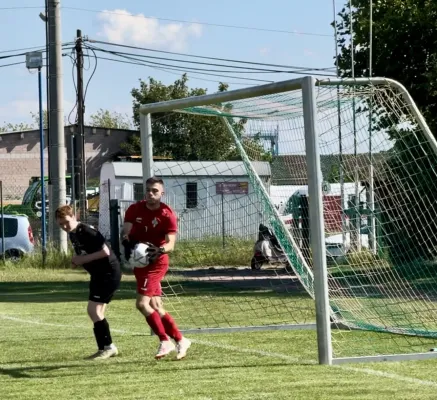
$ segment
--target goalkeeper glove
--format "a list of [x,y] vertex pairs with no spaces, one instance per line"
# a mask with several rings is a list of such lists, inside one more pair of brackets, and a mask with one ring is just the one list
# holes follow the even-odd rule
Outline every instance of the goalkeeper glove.
[[126,238],[124,240],[123,238],[122,244],[124,248],[124,254],[126,261],[129,261],[130,257],[135,246],[138,242],[130,240]]

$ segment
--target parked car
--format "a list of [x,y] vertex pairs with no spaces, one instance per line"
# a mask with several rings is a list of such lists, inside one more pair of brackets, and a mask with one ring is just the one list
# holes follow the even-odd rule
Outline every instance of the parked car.
[[[343,237],[342,233],[329,236],[325,238],[325,241],[327,256],[333,259],[340,257],[344,257],[350,251],[351,247],[351,236],[349,232],[345,236],[345,242],[343,245]],[[364,250],[369,248],[369,241],[368,237],[369,231],[367,226],[362,226],[360,229],[360,234],[361,246]]]
[[[27,216],[21,215],[3,214],[4,223],[4,236],[1,232],[2,226],[2,217],[0,213],[0,255],[4,250],[5,256],[9,259],[16,260],[20,258],[25,254],[33,252],[34,248],[34,239],[32,229]],[[4,244],[2,239],[4,237]]]

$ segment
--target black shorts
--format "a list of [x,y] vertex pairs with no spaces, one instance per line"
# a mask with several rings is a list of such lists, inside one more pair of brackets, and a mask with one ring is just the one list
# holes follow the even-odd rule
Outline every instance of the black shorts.
[[112,276],[96,277],[92,276],[90,281],[89,288],[89,301],[100,303],[104,303],[108,304],[111,300],[117,290],[119,289],[120,285],[121,277],[118,275],[110,275]]

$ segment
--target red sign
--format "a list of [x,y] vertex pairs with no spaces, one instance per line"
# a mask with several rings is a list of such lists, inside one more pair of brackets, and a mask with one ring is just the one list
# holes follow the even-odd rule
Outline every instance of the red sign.
[[216,194],[248,194],[249,184],[248,182],[218,182],[220,183],[216,183]]

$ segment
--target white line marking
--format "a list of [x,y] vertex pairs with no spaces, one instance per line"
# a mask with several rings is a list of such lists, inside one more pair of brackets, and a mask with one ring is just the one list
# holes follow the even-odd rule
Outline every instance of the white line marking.
[[[284,354],[245,348],[207,341],[189,338],[194,343],[210,347],[242,353],[253,354],[277,359],[281,359],[292,362],[301,362],[307,364],[316,364],[315,361],[300,359]],[[424,386],[437,387],[437,382],[429,381],[377,370],[375,370],[368,368],[359,368],[342,365],[333,365],[332,367],[354,372],[366,374],[404,382],[416,384]],[[14,321],[20,323],[47,326],[84,329],[88,329],[88,327],[72,325],[49,323],[41,321],[24,319],[19,318],[3,314],[0,314],[0,319]],[[111,328],[111,331],[122,334],[133,335],[144,335],[144,332],[134,332],[121,329],[115,329]]]

